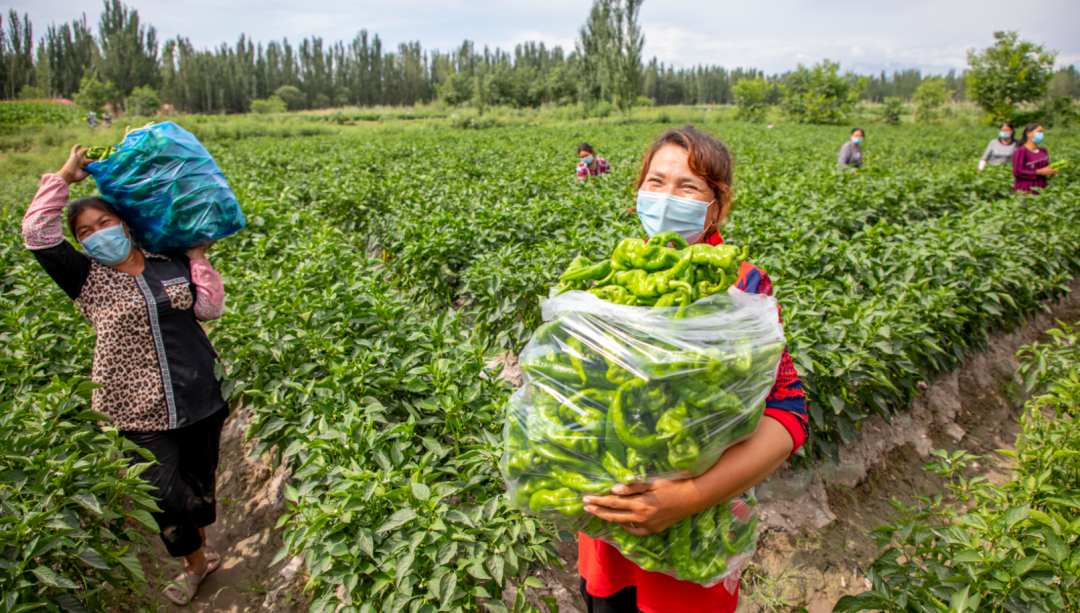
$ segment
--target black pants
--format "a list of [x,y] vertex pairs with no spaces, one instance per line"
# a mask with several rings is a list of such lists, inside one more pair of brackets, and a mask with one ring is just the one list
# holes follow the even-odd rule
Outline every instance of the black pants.
[[[122,435],[134,443],[151,452],[158,462],[140,475],[155,488],[150,494],[157,499],[162,512],[152,513],[160,529],[160,535],[170,555],[178,558],[195,553],[203,545],[198,529],[216,522],[216,476],[219,460],[220,437],[223,424],[229,413],[226,406],[215,413],[193,424],[173,430],[147,432],[121,431]],[[133,463],[147,461],[140,455],[131,451],[130,456]]]
[[580,590],[587,608],[586,613],[640,613],[636,599],[636,587],[628,587],[610,596],[602,598],[590,595],[586,588],[586,580],[582,577]]

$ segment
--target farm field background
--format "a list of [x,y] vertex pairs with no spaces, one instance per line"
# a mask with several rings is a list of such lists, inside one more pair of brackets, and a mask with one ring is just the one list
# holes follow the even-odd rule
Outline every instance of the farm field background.
[[[502,413],[512,388],[491,367],[493,356],[519,350],[539,323],[539,302],[573,255],[601,257],[619,237],[643,234],[631,207],[641,152],[670,122],[569,122],[552,119],[480,130],[455,129],[445,120],[388,121],[355,127],[314,121],[283,127],[248,119],[179,118],[208,145],[241,200],[249,227],[214,248],[210,257],[225,279],[228,311],[209,331],[225,362],[233,401],[252,414],[253,453],[292,471],[285,494],[293,509],[280,522],[290,552],[304,552],[313,610],[382,611],[472,610],[483,601],[494,611],[508,579],[554,563],[556,535],[546,526],[507,508],[496,463],[501,452]],[[1014,197],[1006,168],[976,174],[975,163],[992,132],[970,127],[867,126],[867,169],[857,175],[835,172],[835,154],[850,128],[694,121],[727,141],[736,158],[736,206],[722,233],[728,242],[750,246],[752,260],[771,274],[782,307],[791,351],[807,388],[813,435],[794,462],[803,466],[837,456],[839,445],[856,441],[867,418],[905,411],[924,383],[960,365],[966,352],[982,348],[990,331],[1013,330],[1065,289],[1080,268],[1080,184],[1068,170],[1038,197]],[[0,401],[23,407],[54,378],[88,377],[92,347],[90,327],[20,245],[19,221],[36,188],[38,173],[58,168],[73,135],[86,144],[109,144],[123,133],[47,125],[5,133],[0,189],[3,223],[0,338],[5,372]],[[576,145],[584,139],[613,164],[613,175],[581,185],[572,175]],[[1080,130],[1054,128],[1045,141],[1053,159],[1080,160]],[[676,108],[673,119],[709,116]],[[89,180],[74,193],[92,193]]]

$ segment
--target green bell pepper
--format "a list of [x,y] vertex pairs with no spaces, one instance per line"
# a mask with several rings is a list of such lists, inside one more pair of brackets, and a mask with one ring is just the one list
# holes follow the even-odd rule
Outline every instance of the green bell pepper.
[[654,245],[665,246],[670,243],[674,244],[676,250],[682,250],[689,247],[686,239],[676,232],[667,231],[669,232],[661,232],[654,235],[647,241],[647,245]]
[[514,491],[514,499],[515,507],[521,509],[529,508],[530,497],[536,491],[542,489],[558,489],[561,485],[554,479],[549,477],[527,476],[520,481]]
[[613,484],[611,481],[598,481],[580,473],[572,472],[555,466],[551,466],[550,475],[566,488],[596,494],[600,494],[609,493]]
[[604,278],[610,274],[612,265],[611,260],[603,260],[594,264],[591,263],[582,265],[572,270],[568,269],[559,278],[561,282],[592,280],[599,280]]
[[605,451],[603,456],[602,465],[616,481],[627,484],[631,483],[637,478],[633,471],[623,466],[610,449]]
[[609,419],[613,419],[616,434],[627,446],[648,451],[654,451],[662,447],[664,443],[655,433],[647,434],[647,427],[640,421],[632,425],[627,420],[624,414],[624,407],[629,393],[647,384],[645,379],[635,379],[620,386],[616,393],[609,412]]
[[579,515],[584,512],[584,505],[576,493],[568,488],[553,489],[539,489],[532,493],[529,500],[529,508],[536,513],[542,513],[546,511],[557,511],[563,515],[572,516]]

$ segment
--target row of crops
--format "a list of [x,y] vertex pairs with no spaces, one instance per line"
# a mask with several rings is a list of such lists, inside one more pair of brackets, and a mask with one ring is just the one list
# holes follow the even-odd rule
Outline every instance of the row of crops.
[[[654,124],[581,128],[549,126],[462,133],[418,129],[292,139],[216,142],[211,148],[243,203],[249,227],[211,252],[228,288],[228,310],[210,334],[223,359],[232,400],[256,413],[249,434],[276,466],[291,469],[290,512],[281,518],[288,553],[304,551],[313,611],[436,611],[499,610],[509,578],[524,586],[529,570],[555,563],[552,528],[508,508],[497,467],[506,399],[512,389],[484,364],[497,351],[519,349],[539,324],[539,300],[572,256],[603,257],[618,238],[642,233],[629,207],[639,155],[659,130]],[[836,174],[831,165],[841,129],[724,125],[721,132],[737,154],[738,204],[724,237],[749,247],[756,262],[771,273],[784,309],[789,341],[808,390],[813,435],[803,455],[828,454],[854,436],[867,414],[902,411],[921,382],[954,365],[991,330],[1012,327],[1065,285],[1080,267],[1074,247],[1080,234],[1077,185],[1066,178],[1038,198],[1013,198],[1007,172],[975,174],[973,161],[988,137],[977,131],[945,137],[936,131],[905,128],[875,133],[867,148],[872,169],[857,176]],[[73,380],[89,371],[90,328],[18,245],[16,226],[25,203],[12,203],[5,223],[4,269],[21,271],[4,280],[5,336],[24,339],[4,346],[5,401],[71,414],[70,427],[91,432],[75,419],[85,402],[47,405],[32,398],[54,377]],[[82,592],[32,572],[39,553],[3,579],[0,590],[28,602]],[[50,518],[66,512],[85,519],[96,510],[39,487],[36,539],[59,535]],[[65,580],[80,587],[127,567],[105,550],[101,569],[79,561],[80,544],[64,544]],[[572,177],[575,143],[587,138],[616,169],[612,176],[582,185]],[[1070,135],[1058,138],[1051,154],[1080,154],[1080,139]],[[145,508],[101,508],[102,521],[116,521]],[[22,513],[30,501],[8,495],[6,514]],[[13,449],[2,456],[7,471],[13,456],[32,453]],[[117,543],[133,537],[110,528]],[[91,470],[75,458],[75,474]],[[114,486],[118,476],[95,478]]]

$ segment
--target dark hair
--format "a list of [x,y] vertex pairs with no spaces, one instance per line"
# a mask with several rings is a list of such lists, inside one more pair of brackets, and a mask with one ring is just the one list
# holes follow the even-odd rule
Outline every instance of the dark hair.
[[999,128],[1000,132],[1001,128],[1008,127],[1015,132],[1015,128],[1014,127],[1011,123],[1010,121],[1004,121]]
[[97,210],[114,215],[123,222],[123,217],[110,203],[99,197],[86,197],[77,200],[69,204],[67,216],[67,222],[72,236],[77,240],[75,225],[78,217],[85,211],[89,209]]
[[[1025,145],[1028,139],[1028,133],[1043,125],[1039,123],[1028,123],[1024,128],[1020,137],[1017,141],[1017,146],[1021,147]],[[1015,137],[1015,131],[1014,133],[1014,139]]]
[[578,153],[584,151],[589,153],[595,156],[595,152],[592,146],[586,142],[582,142],[578,149]]
[[852,129],[851,133],[852,135],[856,132],[863,132],[863,133],[865,137],[865,132],[862,128],[856,127]]
[[695,128],[690,124],[680,128],[669,128],[654,141],[645,154],[637,186],[639,190],[644,182],[653,158],[659,149],[670,144],[677,145],[687,151],[687,159],[690,170],[697,176],[703,179],[712,189],[721,206],[719,223],[726,217],[731,202],[734,163],[728,149],[721,141]]

